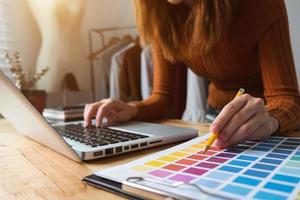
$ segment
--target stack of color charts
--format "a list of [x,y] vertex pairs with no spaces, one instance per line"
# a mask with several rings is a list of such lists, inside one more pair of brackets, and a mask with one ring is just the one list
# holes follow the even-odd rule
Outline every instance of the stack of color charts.
[[[299,146],[300,142],[300,138],[272,137],[262,142],[248,141],[230,148],[221,150],[213,147],[204,154],[200,153],[207,136],[203,137],[199,137],[182,144],[166,150],[126,164],[108,169],[97,171],[95,174],[121,183],[129,177],[145,177],[157,180],[163,183],[169,183],[184,182],[185,184],[179,187],[172,187],[167,184],[151,183],[147,185],[163,191],[183,195],[192,199],[266,199],[270,200],[293,199],[300,199],[300,151]],[[194,187],[189,187],[190,184],[198,186],[209,193],[203,193]]]

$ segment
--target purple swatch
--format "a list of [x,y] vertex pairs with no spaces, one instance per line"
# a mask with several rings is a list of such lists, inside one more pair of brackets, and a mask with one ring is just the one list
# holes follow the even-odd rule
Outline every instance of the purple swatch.
[[187,183],[196,178],[191,176],[180,174],[175,174],[177,175],[173,176],[170,178],[171,180],[180,181]]
[[228,159],[213,157],[209,158],[207,161],[213,162],[222,163],[226,162]]
[[173,173],[167,171],[161,170],[155,170],[149,173],[150,174],[154,176],[161,177],[165,177]]
[[193,168],[189,168],[184,171],[186,173],[190,173],[191,174],[200,176],[207,172],[208,170],[196,168],[191,167]]
[[218,166],[218,164],[203,162],[196,165],[199,167],[208,168],[208,169],[212,169]]
[[227,158],[232,158],[236,156],[236,154],[222,153],[220,153],[216,155],[215,156]]

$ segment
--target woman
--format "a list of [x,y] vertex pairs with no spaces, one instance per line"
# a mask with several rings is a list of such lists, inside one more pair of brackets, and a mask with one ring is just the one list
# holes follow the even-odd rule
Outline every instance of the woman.
[[[88,105],[85,111],[85,121],[89,126],[92,117],[96,116],[97,126],[101,126],[103,119],[108,119],[108,123],[131,120],[154,120],[167,116],[172,102],[173,80],[174,82],[173,72],[176,63],[182,63],[188,66],[197,74],[210,80],[208,102],[209,106],[221,111],[211,126],[211,131],[220,133],[215,145],[224,148],[246,140],[264,139],[277,132],[285,132],[290,131],[300,126],[300,100],[290,43],[287,16],[283,0],[168,0],[136,0],[137,21],[141,37],[144,43],[150,43],[153,49],[154,73],[154,87],[153,92],[149,99],[139,102],[125,103],[108,99]],[[240,87],[246,88],[247,93],[239,97],[233,98]]]

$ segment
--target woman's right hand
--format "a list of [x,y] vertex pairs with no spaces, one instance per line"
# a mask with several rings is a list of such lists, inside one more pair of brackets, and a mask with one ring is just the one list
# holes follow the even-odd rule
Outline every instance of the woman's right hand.
[[105,99],[91,104],[87,104],[85,107],[84,116],[85,126],[91,126],[93,117],[96,117],[96,126],[98,127],[102,127],[110,125],[117,122],[123,122],[128,121],[135,117],[136,116],[138,111],[136,106],[134,104],[126,103],[125,103],[121,101],[109,99]]

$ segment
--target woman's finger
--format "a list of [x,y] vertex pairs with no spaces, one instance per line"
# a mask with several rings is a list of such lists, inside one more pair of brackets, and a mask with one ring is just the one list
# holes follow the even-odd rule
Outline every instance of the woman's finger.
[[219,134],[218,139],[219,137],[220,141],[226,142],[238,129],[240,127],[247,121],[252,117],[258,112],[258,107],[255,106],[252,102],[253,101],[248,101],[244,107],[236,113],[233,116],[221,131]]
[[112,110],[118,109],[117,108],[119,103],[116,101],[110,100],[108,101],[107,101],[100,107],[99,108],[96,115],[96,125],[97,127],[102,126],[102,123],[103,117],[107,117],[110,112],[116,112]]
[[99,105],[100,107],[102,103],[100,102],[96,102],[98,103],[90,104],[86,105],[84,113],[84,116],[85,126],[91,126],[91,122],[94,115],[95,116],[97,112]]
[[263,126],[265,122],[265,118],[263,115],[257,114],[251,118],[238,129],[225,143],[221,144],[221,147],[224,148],[231,146],[243,141],[248,138],[251,138],[251,135],[254,135],[256,130],[260,129],[259,127]]
[[251,96],[247,94],[246,94],[239,97],[234,98],[232,101],[225,106],[217,117],[214,121],[211,126],[211,131],[217,133],[219,133],[232,117],[232,116],[240,110],[247,102],[250,98]]
[[270,137],[272,133],[273,132],[269,131],[271,129],[269,124],[267,123],[265,123],[261,125],[254,133],[250,135],[248,140],[264,140]]

